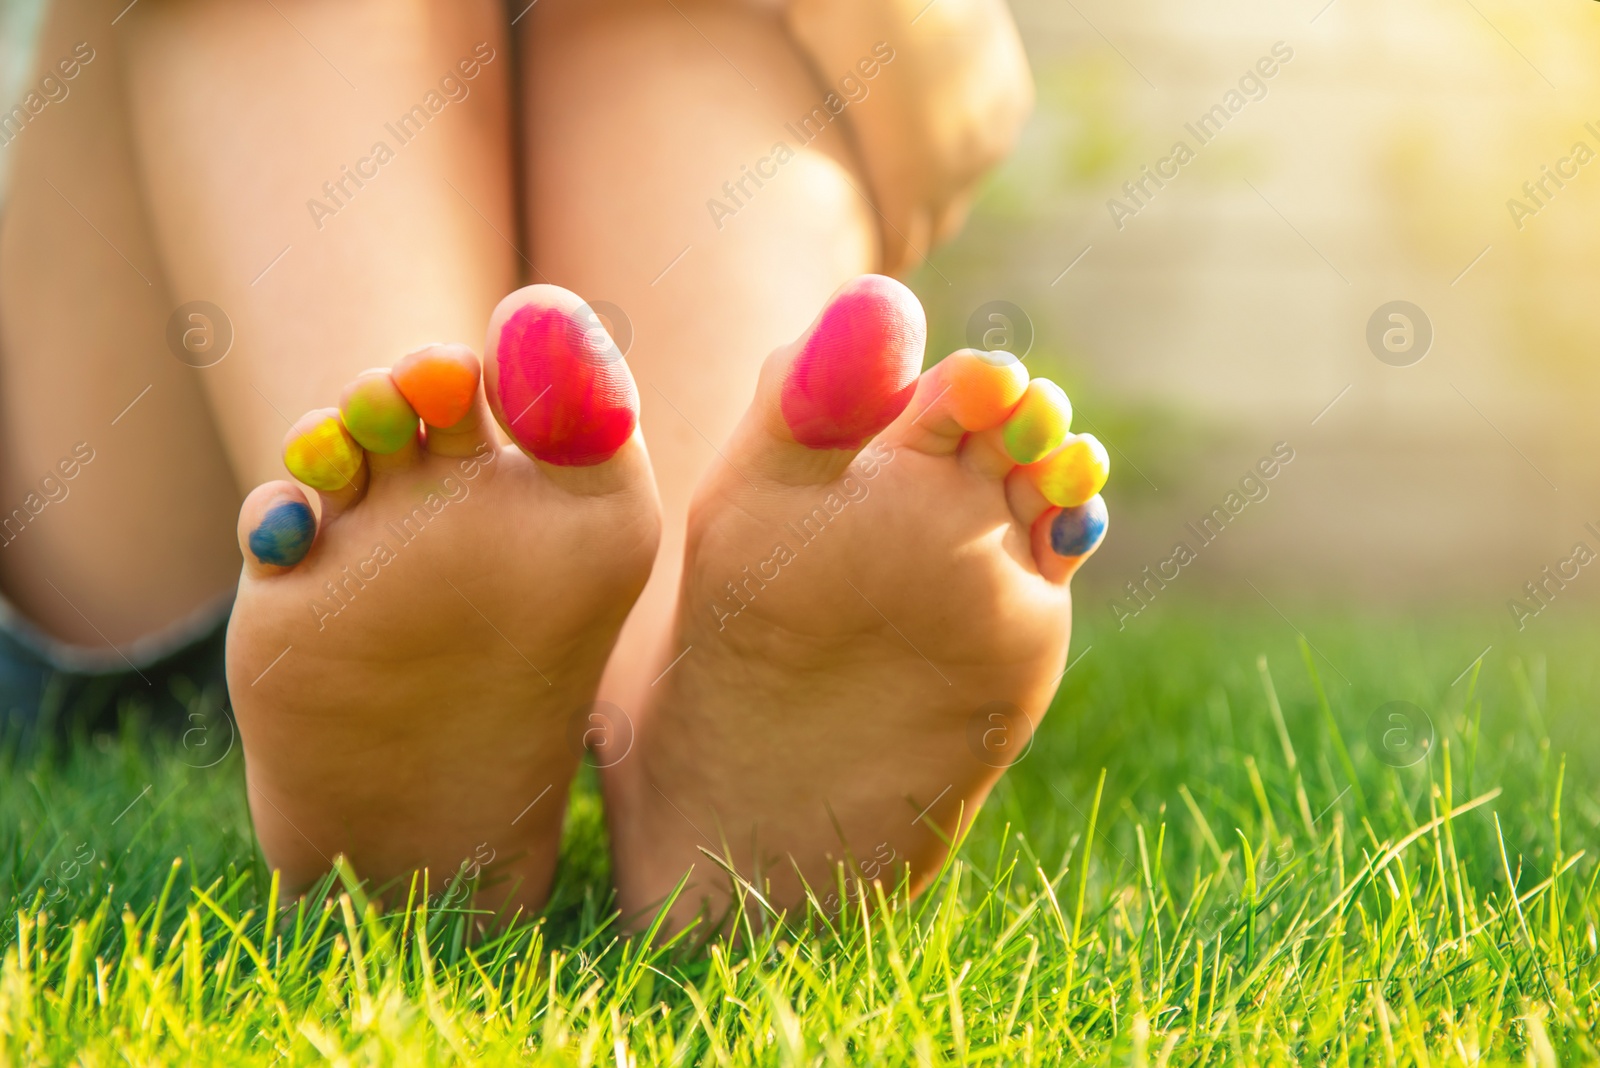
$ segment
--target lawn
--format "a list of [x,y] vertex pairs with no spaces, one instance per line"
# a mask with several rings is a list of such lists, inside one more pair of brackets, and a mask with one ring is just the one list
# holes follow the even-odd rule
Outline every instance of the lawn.
[[[1525,642],[1502,635],[1474,669],[1473,659],[1492,638],[1440,623],[1297,613],[1310,646],[1276,614],[1172,604],[1121,633],[1095,619],[1080,628],[1058,706],[930,892],[909,902],[887,881],[831,925],[808,916],[773,917],[748,900],[736,940],[712,943],[620,935],[610,918],[605,836],[591,773],[576,784],[555,898],[546,916],[487,940],[468,937],[472,916],[420,901],[389,915],[368,906],[354,883],[304,901],[284,900],[252,847],[239,754],[199,693],[190,735],[144,730],[134,714],[119,733],[43,750],[10,744],[0,758],[0,884],[11,905],[0,941],[0,1064],[390,1063],[739,1064],[1375,1063],[1559,1063],[1595,1059],[1597,800],[1591,791],[1600,743],[1587,728],[1600,699],[1599,628],[1550,625]],[[1390,700],[1414,702],[1434,728],[1373,716]]]

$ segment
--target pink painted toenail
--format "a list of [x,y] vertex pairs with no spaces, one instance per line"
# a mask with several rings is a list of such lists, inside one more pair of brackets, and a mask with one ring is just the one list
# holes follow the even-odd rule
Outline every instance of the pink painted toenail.
[[887,277],[868,275],[855,280],[828,306],[789,371],[782,388],[781,411],[797,442],[811,448],[857,448],[889,424],[910,403],[921,367],[926,334],[925,318],[917,299],[902,285]]
[[543,461],[562,466],[590,466],[608,460],[630,438],[636,424],[638,401],[634,382],[611,339],[591,323],[580,322],[559,309],[531,303],[517,310],[502,325],[496,350],[499,401],[507,428],[520,445]]

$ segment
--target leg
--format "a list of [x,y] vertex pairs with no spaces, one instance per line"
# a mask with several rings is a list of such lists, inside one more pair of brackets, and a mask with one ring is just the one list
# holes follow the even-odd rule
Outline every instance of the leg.
[[228,537],[239,495],[201,392],[204,372],[177,360],[164,338],[173,305],[140,198],[115,38],[103,31],[117,11],[104,3],[52,3],[37,55],[65,94],[38,114],[10,143],[11,189],[0,234],[0,506],[0,586],[24,614],[62,641],[106,651],[109,663],[121,664],[110,648],[150,636],[225,597],[237,579],[238,559]]
[[625,628],[605,682],[604,695],[634,715],[653,679],[680,650],[662,647],[681,572],[684,530],[692,491],[748,403],[762,355],[796,335],[839,283],[877,264],[877,223],[840,122],[805,143],[785,126],[809,115],[825,95],[776,19],[743,5],[632,0],[597,3],[544,0],[529,14],[524,54],[530,58],[523,96],[528,125],[531,244],[539,271],[591,300],[615,303],[630,317],[636,339],[628,357],[639,378],[643,423],[663,504],[664,538],[652,580]]
[[[180,292],[205,295],[233,316],[238,350],[205,381],[240,481],[272,479],[284,466],[319,495],[316,516],[299,485],[267,480],[246,498],[238,529],[246,566],[228,633],[228,679],[245,751],[252,815],[267,860],[302,888],[342,853],[379,885],[424,866],[439,889],[456,869],[499,883],[481,903],[539,907],[554,867],[566,792],[601,669],[655,554],[655,505],[626,366],[571,343],[572,294],[540,286],[508,296],[491,322],[483,386],[471,350],[426,342],[475,338],[514,279],[502,13],[493,2],[174,3],[139,5],[123,21],[132,56],[130,80],[142,161],[164,258]],[[499,445],[490,409],[528,453]]]
[[[994,703],[1006,728],[1026,733],[1044,712],[1067,647],[1067,579],[1103,534],[1103,453],[1090,438],[1067,441],[1066,399],[1046,383],[1030,386],[1019,365],[966,353],[922,377],[922,312],[905,288],[883,277],[846,281],[877,264],[877,224],[840,123],[802,129],[827,96],[776,24],[743,6],[620,2],[576,8],[541,2],[529,47],[536,57],[527,99],[533,239],[538,268],[631,317],[647,432],[663,497],[667,533],[652,581],[608,669],[607,690],[635,722],[633,749],[624,756],[602,751],[620,901],[632,921],[647,915],[692,865],[697,875],[673,912],[674,924],[726,901],[726,880],[699,852],[723,852],[782,907],[801,902],[796,872],[826,893],[835,860],[860,858],[860,874],[892,882],[908,862],[915,891],[943,857],[941,838],[969,821],[1012,750],[969,745],[973,714]],[[803,341],[786,346],[842,282],[846,285]],[[873,605],[913,632],[914,653]],[[790,402],[797,378],[815,388]]]
[[355,374],[429,342],[476,339],[491,309],[516,283],[507,141],[506,57],[500,6],[491,0],[394,5],[372,0],[330,5],[303,0],[265,4],[176,0],[137,6],[119,24],[129,52],[128,82],[142,166],[161,253],[177,293],[211,300],[233,318],[236,351],[204,379],[239,482],[248,486],[280,475],[279,443],[292,417],[331,398]]

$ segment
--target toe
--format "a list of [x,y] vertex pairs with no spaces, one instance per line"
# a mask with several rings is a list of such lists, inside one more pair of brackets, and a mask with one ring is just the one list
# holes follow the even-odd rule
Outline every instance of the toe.
[[909,404],[921,367],[926,336],[925,316],[915,297],[900,283],[884,276],[864,275],[845,284],[833,297],[786,364],[778,397],[780,415],[793,441],[809,449],[856,450],[891,423]]
[[419,418],[387,370],[371,370],[363,373],[346,386],[341,395],[340,406],[343,424],[354,441],[367,451],[372,471],[376,474],[411,466],[419,456],[418,442]]
[[1019,468],[1018,473],[1029,481],[1043,498],[1054,506],[1068,508],[1084,504],[1104,487],[1109,473],[1109,457],[1104,447],[1092,434],[1069,435],[1064,444],[1042,459]]
[[1025,394],[1029,382],[1021,361],[1008,352],[965,349],[952,353],[921,377],[914,400],[891,433],[905,446],[933,455],[952,455],[958,450],[967,434],[989,431],[1001,425]]
[[836,477],[867,442],[903,414],[915,393],[925,345],[926,320],[919,302],[903,284],[884,276],[864,275],[847,282],[832,298],[800,340],[774,351],[763,366],[755,402],[739,430],[736,448],[745,464],[790,484],[821,483]]
[[506,433],[527,453],[542,463],[547,473],[572,491],[608,492],[647,466],[638,434],[638,396],[634,380],[622,354],[595,313],[574,293],[552,285],[534,285],[518,290],[501,301],[491,317],[485,351],[484,375],[490,407]]
[[1005,478],[1018,465],[1028,465],[1043,459],[1064,444],[1068,436],[1071,418],[1071,403],[1059,386],[1047,379],[1037,378],[1028,383],[1025,391],[1002,425],[969,435],[961,445],[962,463],[984,476],[995,479]]
[[274,481],[259,486],[247,497],[241,509],[237,530],[247,574],[253,577],[266,577],[287,572],[301,562],[310,550],[316,534],[316,520],[304,493],[298,486],[286,481]]
[[1003,442],[1010,457],[1018,464],[1031,464],[1043,459],[1066,442],[1072,418],[1072,407],[1065,393],[1051,380],[1036,377],[1029,384],[1027,390],[1002,427]]
[[407,355],[392,369],[391,376],[403,397],[427,426],[427,450],[433,454],[454,457],[468,457],[493,440],[488,407],[481,389],[481,364],[469,347],[459,344],[434,344]]
[[316,490],[322,498],[324,518],[347,507],[358,499],[366,486],[367,474],[365,454],[345,427],[339,409],[315,409],[300,418],[285,436],[284,465],[296,479]]
[[1068,581],[1080,566],[1102,544],[1108,525],[1108,514],[1103,498],[1097,494],[1082,504],[1073,507],[1049,509],[1034,522],[1032,530],[1035,559],[1042,575],[1051,582],[1062,583]]

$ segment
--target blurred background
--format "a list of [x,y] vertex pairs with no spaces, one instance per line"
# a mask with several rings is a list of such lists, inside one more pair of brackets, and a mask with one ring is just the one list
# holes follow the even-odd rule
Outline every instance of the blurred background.
[[[1112,537],[1075,584],[1080,624],[1134,628],[1186,598],[1239,599],[1293,618],[1292,607],[1333,598],[1371,609],[1447,606],[1484,640],[1588,613],[1600,592],[1600,569],[1573,561],[1577,542],[1600,554],[1600,440],[1596,273],[1600,256],[1600,104],[1600,4],[1578,1],[1529,9],[1497,0],[1311,0],[1153,5],[1090,0],[1012,0],[1038,84],[1038,105],[1017,152],[985,186],[967,230],[920,269],[913,284],[931,312],[937,352],[977,342],[980,328],[1032,333],[1028,364],[1065,382],[1079,412],[1074,430],[1097,432],[1112,448]],[[1280,441],[1295,457],[1206,545],[1189,526],[1218,506]],[[1168,584],[1145,583],[1146,615],[1123,618],[1140,607],[1126,586],[1170,559],[1180,541],[1196,553]],[[1160,189],[1147,179],[1137,201],[1123,187],[1171,156],[1181,140],[1194,154]],[[1385,312],[1369,345],[1369,319],[1393,301],[1410,302],[1410,344]],[[1547,567],[1577,578],[1545,584],[1547,607],[1528,595]],[[1277,73],[1229,96],[1264,57]],[[1220,119],[1196,135],[1199,118],[1221,104]]]

